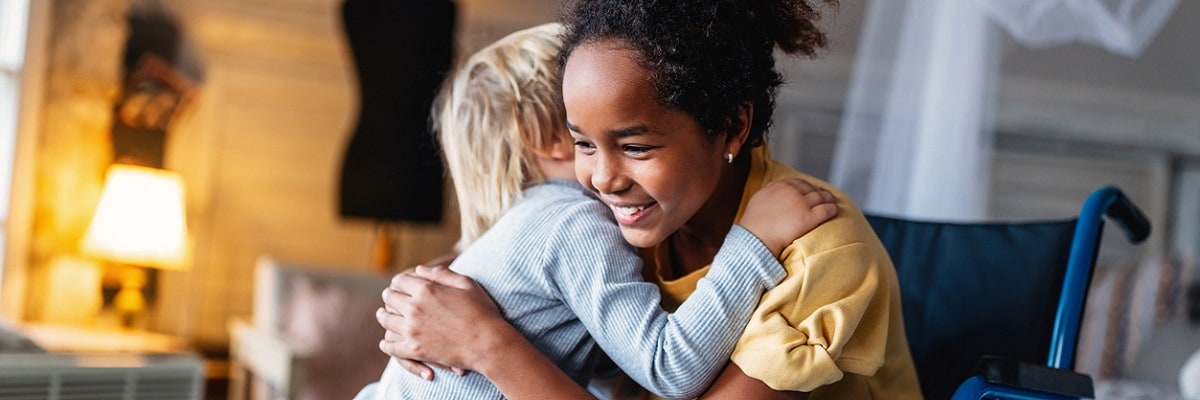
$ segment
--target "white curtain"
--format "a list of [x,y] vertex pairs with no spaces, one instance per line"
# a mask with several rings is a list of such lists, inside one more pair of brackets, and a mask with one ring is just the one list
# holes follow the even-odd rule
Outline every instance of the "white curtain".
[[918,219],[957,220],[981,220],[987,217],[992,144],[993,103],[1004,34],[1025,46],[1044,47],[1078,41],[1101,46],[1122,56],[1137,57],[1177,5],[1179,0],[874,0],[868,5],[829,179],[857,201],[868,212]]
[[1044,47],[1064,44],[1076,41],[1100,46],[1113,53],[1133,58],[1137,57],[1166,21],[1178,4],[1180,0],[973,0],[986,9],[990,17],[1018,42],[1028,47]]

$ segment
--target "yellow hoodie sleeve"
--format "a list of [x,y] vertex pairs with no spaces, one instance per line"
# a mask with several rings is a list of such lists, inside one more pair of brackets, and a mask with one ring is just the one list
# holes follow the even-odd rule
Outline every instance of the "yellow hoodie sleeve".
[[863,243],[853,242],[806,255],[803,249],[823,247],[810,242],[815,237],[830,237],[825,234],[810,234],[793,242],[783,253],[783,263],[789,275],[783,282],[763,296],[735,349],[731,359],[749,376],[762,381],[773,389],[810,392],[819,387],[842,380],[844,372],[870,376],[884,364],[888,335],[890,285],[881,282],[880,268],[890,266],[885,255]]

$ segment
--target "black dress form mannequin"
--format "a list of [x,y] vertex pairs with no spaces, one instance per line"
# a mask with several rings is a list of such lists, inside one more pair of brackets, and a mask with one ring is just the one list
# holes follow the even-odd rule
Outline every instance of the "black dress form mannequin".
[[438,149],[430,131],[430,105],[452,62],[455,6],[448,0],[346,0],[343,4],[344,27],[355,62],[361,100],[357,122],[345,154],[340,184],[339,208],[341,216],[393,221],[439,222],[442,216],[444,175]]
[[370,219],[380,222],[373,263],[380,269],[390,268],[396,227],[401,222],[437,223],[442,219],[444,174],[438,148],[430,131],[430,106],[450,67],[454,51],[455,4],[448,0],[345,0],[343,4],[343,25],[355,63],[359,86],[360,100],[358,120],[346,150],[342,167],[339,192],[339,214],[344,217]]

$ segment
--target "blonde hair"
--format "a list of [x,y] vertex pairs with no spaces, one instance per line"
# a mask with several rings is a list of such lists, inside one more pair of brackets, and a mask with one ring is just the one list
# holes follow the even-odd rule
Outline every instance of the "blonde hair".
[[444,85],[433,109],[435,127],[446,164],[454,183],[460,210],[461,236],[456,248],[462,251],[494,224],[518,197],[528,182],[541,182],[544,178],[534,164],[534,151],[547,149],[557,140],[568,140],[561,96],[561,75],[556,58],[561,45],[562,25],[550,23],[515,32],[480,50],[464,62]]

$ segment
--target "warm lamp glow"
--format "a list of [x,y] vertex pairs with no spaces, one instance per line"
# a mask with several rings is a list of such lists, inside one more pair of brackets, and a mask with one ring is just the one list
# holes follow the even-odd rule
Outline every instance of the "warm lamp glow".
[[114,163],[108,170],[105,186],[95,214],[82,242],[82,250],[84,254],[131,265],[179,270],[187,268],[188,246],[184,207],[183,183],[179,174],[166,170]]

